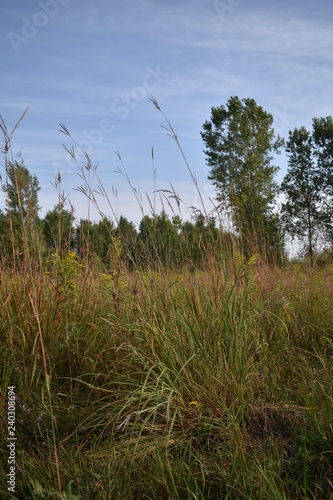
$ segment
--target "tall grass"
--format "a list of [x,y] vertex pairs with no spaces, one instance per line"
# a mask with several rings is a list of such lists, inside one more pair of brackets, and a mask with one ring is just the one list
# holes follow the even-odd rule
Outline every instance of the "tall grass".
[[[45,259],[41,248],[37,264],[11,270],[1,267],[0,326],[1,366],[1,406],[6,409],[6,389],[13,384],[18,398],[16,414],[17,454],[16,494],[11,497],[6,487],[7,449],[1,447],[0,458],[4,478],[0,486],[0,498],[143,499],[242,499],[332,498],[333,492],[333,390],[332,384],[333,328],[332,324],[333,270],[328,266],[318,268],[289,264],[283,269],[267,266],[255,257],[245,260],[235,245],[220,241],[224,259],[214,260],[216,248],[207,246],[207,264],[202,268],[172,270],[146,258],[146,266],[126,268],[116,239],[112,248],[113,273],[106,274],[88,258],[81,263],[74,252]],[[87,169],[80,172],[84,181],[81,191],[95,203],[87,173],[93,166],[88,157]],[[6,411],[2,411],[0,425],[1,441],[6,444],[7,434]]]

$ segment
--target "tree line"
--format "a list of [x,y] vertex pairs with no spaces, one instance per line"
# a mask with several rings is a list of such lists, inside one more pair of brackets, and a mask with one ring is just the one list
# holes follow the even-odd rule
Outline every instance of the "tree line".
[[[27,262],[31,255],[63,254],[73,249],[82,259],[97,258],[106,269],[112,267],[115,253],[119,253],[123,262],[130,266],[147,265],[179,267],[185,265],[202,266],[210,255],[222,259],[224,252],[236,248],[248,258],[255,254],[273,263],[281,263],[286,257],[286,238],[297,238],[305,255],[312,261],[321,241],[331,248],[333,244],[333,120],[331,116],[313,119],[311,132],[303,126],[290,131],[286,140],[276,135],[273,127],[274,117],[251,99],[231,97],[226,104],[211,109],[211,118],[204,123],[201,135],[205,146],[206,162],[209,169],[208,178],[216,188],[219,212],[227,216],[232,226],[226,229],[212,217],[198,213],[189,221],[183,221],[176,215],[171,217],[164,213],[143,216],[138,228],[122,215],[116,223],[104,216],[97,223],[84,218],[75,222],[74,211],[66,209],[65,199],[61,195],[53,210],[48,211],[43,219],[39,215],[40,209],[38,200],[39,184],[37,177],[29,172],[23,161],[5,160],[5,178],[2,188],[5,193],[5,207],[0,210],[0,257],[15,266]],[[284,147],[288,158],[287,172],[280,186],[275,180],[279,169],[275,162]],[[277,210],[277,196],[282,196],[281,208]],[[61,179],[59,173],[57,188]]]
[[218,249],[222,240],[224,245],[228,244],[230,248],[233,244],[233,236],[217,226],[214,218],[206,218],[199,212],[192,221],[182,221],[178,214],[170,218],[165,211],[149,216],[144,214],[138,228],[124,216],[120,216],[116,224],[107,217],[103,217],[97,223],[85,218],[75,222],[74,210],[65,209],[65,200],[61,199],[52,210],[48,211],[42,219],[39,215],[40,208],[38,200],[39,184],[37,177],[31,174],[23,162],[15,162],[8,163],[6,171],[6,182],[3,186],[6,196],[5,210],[0,210],[0,251],[2,259],[15,266],[28,263],[30,257],[42,254],[46,257],[53,254],[64,255],[74,250],[81,259],[100,264],[107,271],[115,268],[115,255],[119,255],[122,263],[131,268],[154,266],[184,267],[182,266],[197,267],[203,265],[212,249]]
[[[206,148],[207,164],[210,168],[209,178],[215,185],[221,208],[228,211],[239,236],[245,253],[252,252],[253,246],[257,248],[259,254],[267,254],[268,250],[278,251],[279,246],[284,245],[286,237],[297,238],[305,254],[312,260],[320,242],[332,247],[333,241],[333,120],[331,116],[313,119],[311,132],[303,126],[290,131],[287,140],[276,135],[273,126],[274,118],[252,99],[241,99],[232,96],[225,105],[211,108],[211,120],[204,122],[202,136]],[[274,160],[284,147],[288,158],[287,172],[280,186],[276,182],[275,177],[279,169]],[[282,196],[281,208],[277,213],[276,204],[278,195]]]

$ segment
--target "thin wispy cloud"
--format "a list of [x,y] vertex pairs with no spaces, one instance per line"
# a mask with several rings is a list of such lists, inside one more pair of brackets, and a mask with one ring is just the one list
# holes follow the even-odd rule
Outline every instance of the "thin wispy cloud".
[[[191,182],[176,145],[160,125],[165,125],[163,118],[148,99],[154,95],[171,121],[182,143],[188,160],[203,190],[208,188],[206,164],[200,132],[204,121],[210,117],[211,107],[225,104],[231,95],[253,98],[274,116],[276,129],[283,137],[295,126],[310,126],[313,117],[332,115],[332,88],[333,4],[325,0],[320,2],[254,1],[225,2],[191,0],[171,1],[133,0],[88,2],[71,0],[52,3],[55,11],[47,13],[42,0],[30,2],[18,0],[0,9],[1,38],[0,45],[2,56],[1,66],[0,111],[10,128],[29,105],[31,109],[17,131],[14,142],[15,150],[21,149],[28,168],[35,172],[43,187],[43,210],[52,209],[56,201],[50,184],[57,168],[63,173],[65,189],[77,200],[76,185],[77,175],[62,145],[71,143],[59,131],[59,123],[64,123],[82,147],[88,150],[94,162],[99,163],[100,175],[110,189],[119,187],[118,207],[130,218],[137,217],[137,205],[128,188],[116,174],[117,164],[116,151],[120,151],[137,188],[152,191],[151,149],[154,148],[158,178],[165,188],[168,181],[177,182],[189,204]],[[279,180],[285,171],[286,159],[279,157]],[[83,199],[77,208],[78,216],[84,205]]]

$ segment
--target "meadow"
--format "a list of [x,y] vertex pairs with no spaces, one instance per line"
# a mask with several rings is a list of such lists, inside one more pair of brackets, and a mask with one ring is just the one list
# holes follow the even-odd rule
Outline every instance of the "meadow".
[[[79,264],[75,252],[65,257],[55,257],[43,268],[24,274],[1,269],[0,341],[1,345],[1,442],[7,441],[7,387],[15,385],[16,405],[16,494],[10,497],[5,482],[1,483],[0,498],[203,499],[248,498],[264,499],[311,498],[333,498],[333,388],[332,384],[333,328],[333,267],[310,268],[304,264],[289,264],[283,270],[245,261],[240,255],[231,256],[221,265],[212,260],[204,270],[120,270],[112,274],[97,273]],[[2,446],[0,455],[2,471],[8,470],[8,447]]]
[[[284,261],[282,265],[269,264],[255,253],[245,258],[237,246],[222,241],[205,249],[207,257],[202,265],[165,266],[144,258],[145,265],[127,265],[121,255],[120,242],[114,237],[112,250],[112,267],[107,270],[93,258],[81,259],[75,251],[57,252],[46,257],[38,243],[27,240],[22,264],[12,268],[3,260],[0,269],[0,322],[1,382],[0,456],[1,472],[0,497],[6,499],[168,499],[172,500],[267,499],[333,499],[333,262]],[[10,460],[14,460],[15,488],[9,491]],[[13,432],[16,437],[13,455],[8,446]],[[7,416],[14,411],[15,421]]]

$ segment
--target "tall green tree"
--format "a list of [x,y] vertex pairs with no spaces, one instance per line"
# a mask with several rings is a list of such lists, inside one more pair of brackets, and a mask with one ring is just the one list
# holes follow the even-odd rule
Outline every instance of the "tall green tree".
[[312,135],[314,147],[315,149],[314,154],[317,160],[317,164],[320,171],[321,182],[324,195],[324,208],[323,219],[324,231],[327,238],[331,245],[333,245],[333,116],[328,116],[326,117],[313,119],[313,128]]
[[11,238],[13,260],[15,264],[20,255],[23,255],[26,264],[32,251],[37,252],[41,243],[40,219],[38,215],[40,208],[38,200],[38,193],[40,189],[39,183],[37,177],[31,174],[22,161],[21,163],[16,161],[10,162],[6,165],[6,180],[3,189],[6,194],[6,212]]
[[283,140],[275,135],[273,127],[273,116],[256,103],[254,99],[247,98],[242,100],[237,97],[231,97],[225,106],[213,107],[211,111],[211,119],[203,124],[202,138],[206,146],[205,153],[207,157],[207,164],[210,168],[208,179],[216,186],[218,199],[223,207],[230,211],[234,225],[239,234],[244,253],[249,256],[254,250],[264,254],[266,245],[265,241],[267,222],[271,216],[273,204],[277,193],[277,186],[274,177],[279,168],[272,163],[275,154],[279,153],[283,144]]
[[315,249],[317,236],[322,226],[324,218],[323,213],[323,181],[320,168],[315,157],[315,144],[313,135],[303,127],[289,131],[289,138],[286,145],[286,151],[289,157],[288,164],[288,170],[281,185],[281,191],[285,197],[285,201],[282,205],[281,212],[281,218],[286,231],[292,238],[296,237],[304,242],[306,251],[312,262]]

